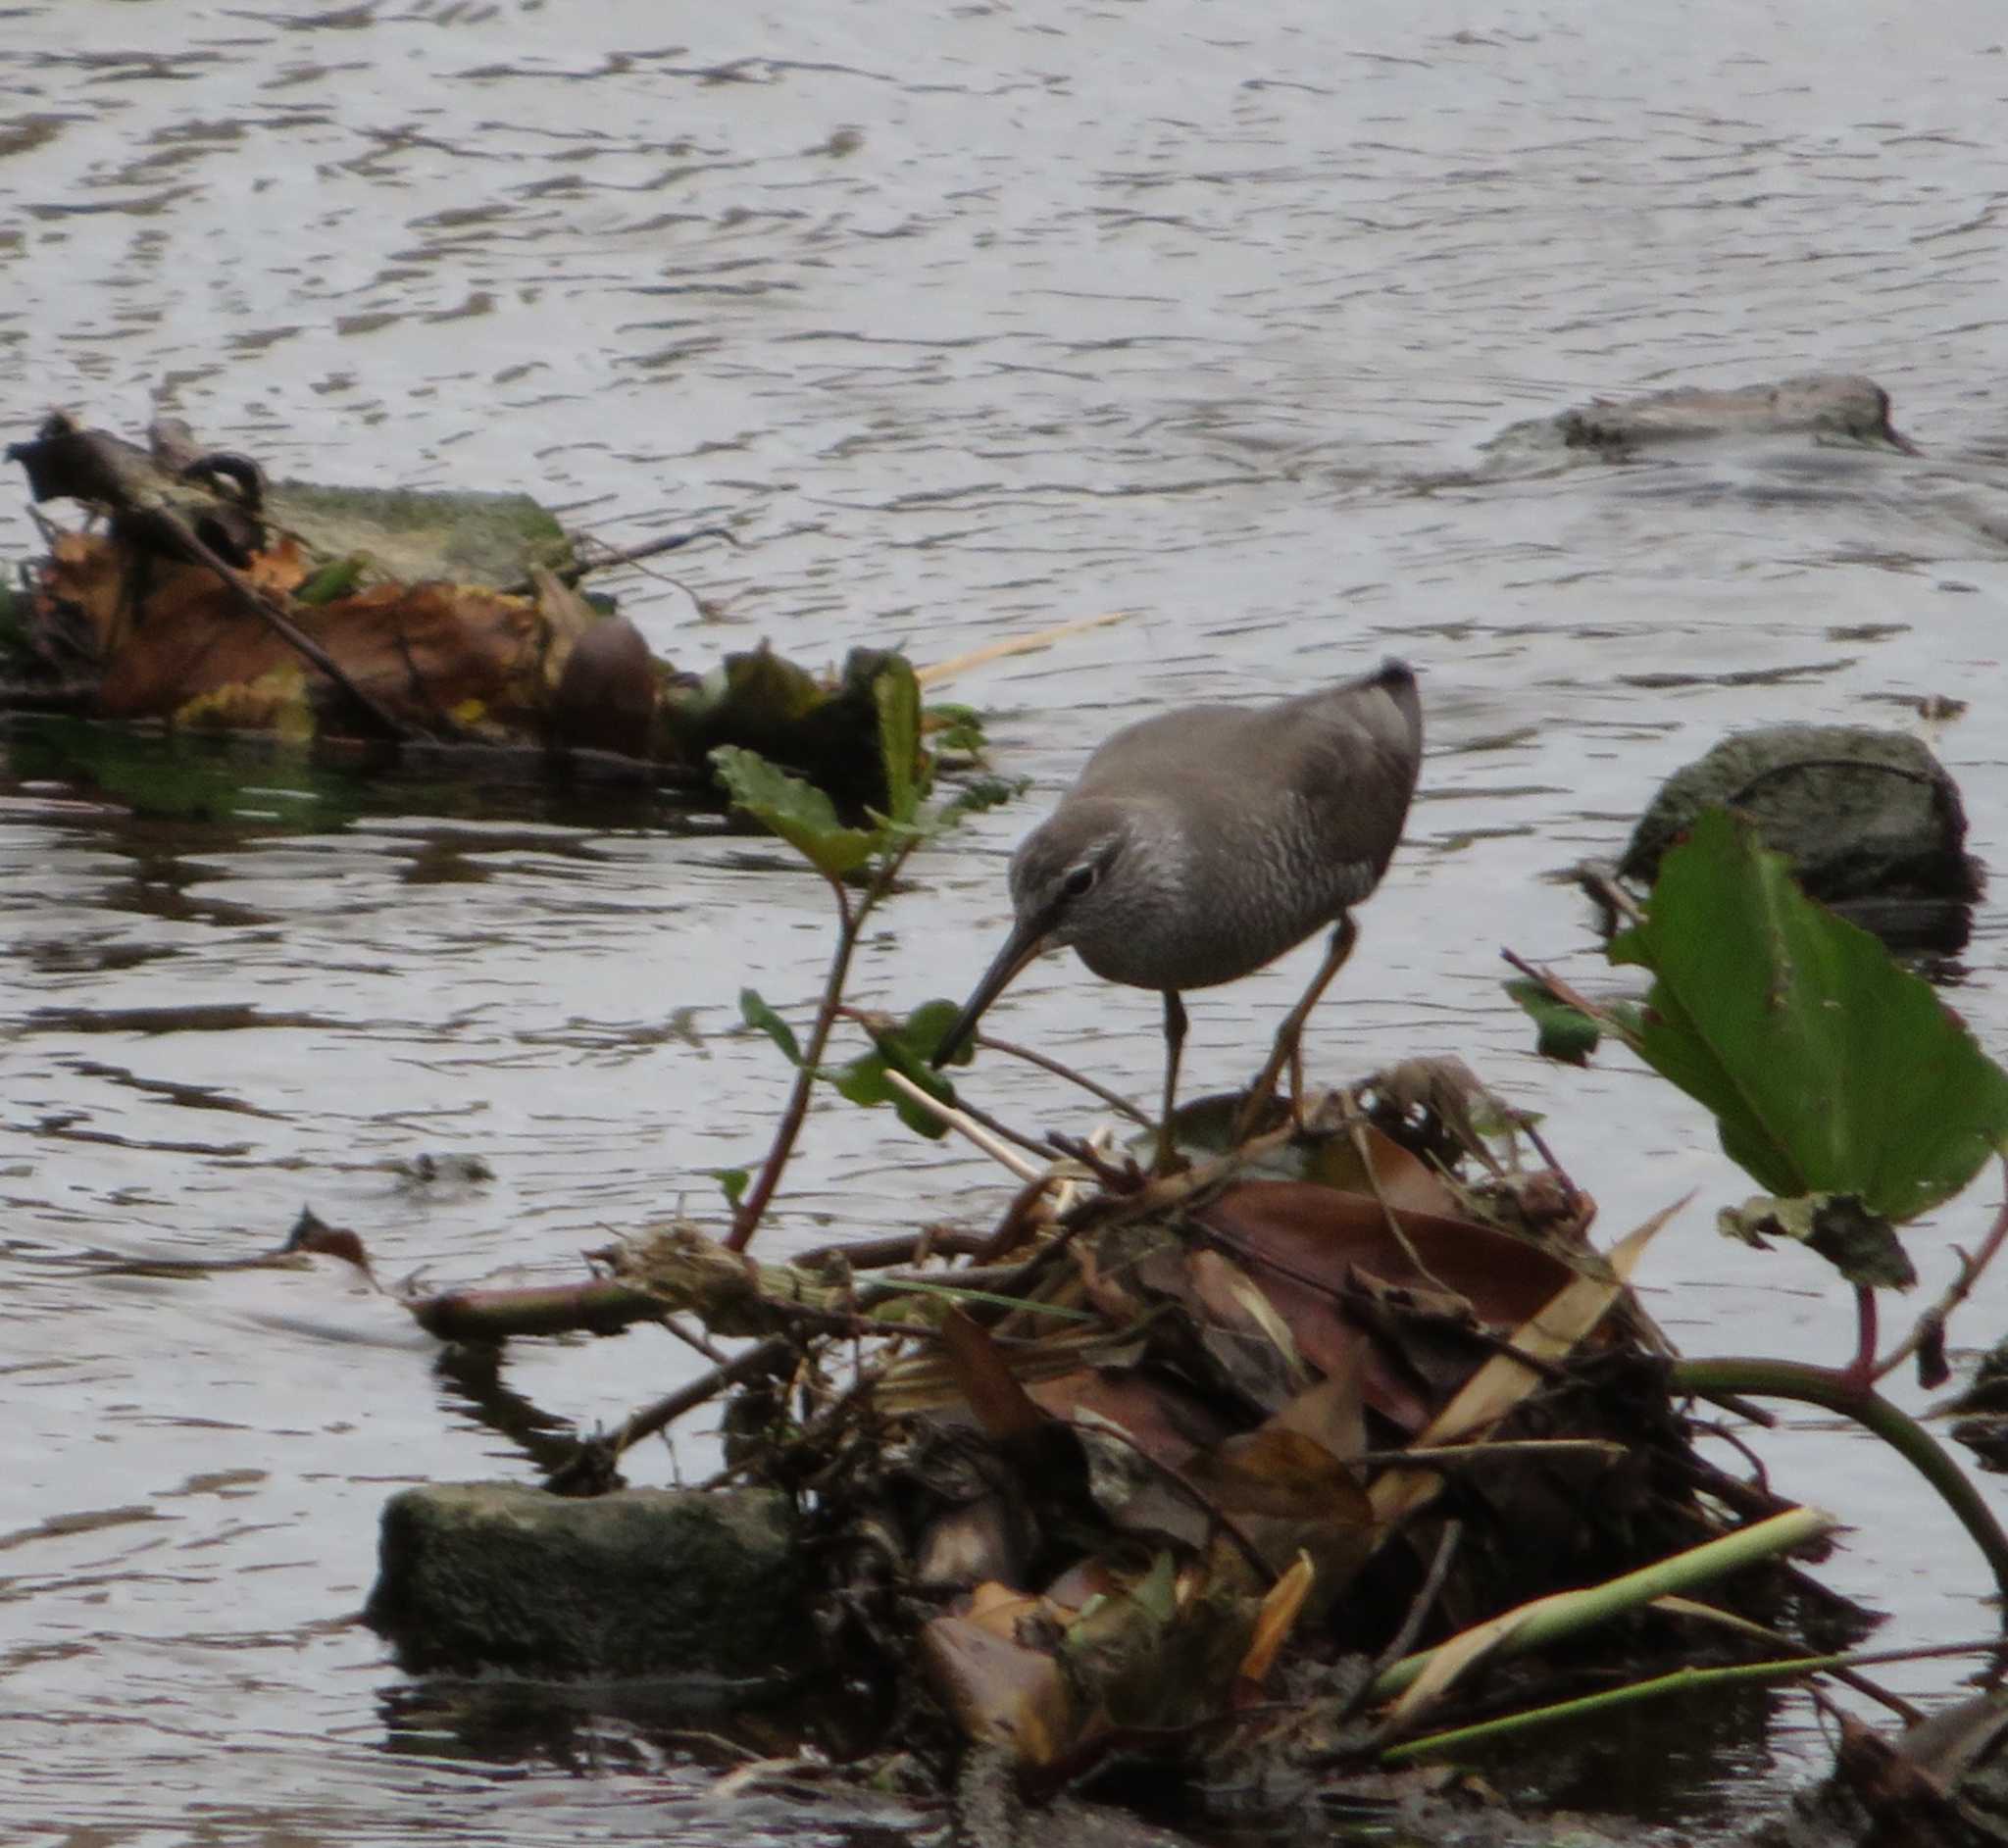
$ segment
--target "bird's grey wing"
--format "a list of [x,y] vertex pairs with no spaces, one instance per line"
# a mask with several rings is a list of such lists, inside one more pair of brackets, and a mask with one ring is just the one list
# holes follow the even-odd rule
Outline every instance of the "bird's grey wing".
[[1163,784],[1178,784],[1222,774],[1220,765],[1232,759],[1250,725],[1249,711],[1223,704],[1207,704],[1180,709],[1138,722],[1112,734],[1086,761],[1073,788],[1072,794],[1133,796]]
[[1309,814],[1315,817],[1326,858],[1362,867],[1365,892],[1380,878],[1398,845],[1421,767],[1421,722],[1411,683],[1391,692],[1380,687],[1361,688],[1337,715],[1320,715],[1313,708],[1291,716],[1291,746],[1298,760],[1297,782]]

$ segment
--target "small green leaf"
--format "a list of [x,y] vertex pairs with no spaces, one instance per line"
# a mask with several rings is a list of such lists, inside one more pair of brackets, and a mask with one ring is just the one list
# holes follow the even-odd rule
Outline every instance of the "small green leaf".
[[933,1001],[917,1008],[899,1027],[873,1034],[875,1050],[824,1074],[848,1101],[867,1107],[890,1104],[907,1126],[933,1140],[944,1134],[947,1126],[887,1080],[888,1069],[896,1072],[909,1082],[944,1104],[954,1102],[953,1088],[928,1062],[959,1011],[952,1002]]
[[1612,961],[1644,965],[1655,974],[1637,1047],[1645,1061],[1715,1113],[1724,1150],[1773,1195],[1853,1195],[1869,1216],[1901,1224],[1961,1191],[1991,1153],[2008,1145],[2008,1077],[1922,978],[1896,965],[1877,939],[1806,898],[1782,855],[1764,849],[1752,828],[1714,809],[1695,819],[1686,841],[1666,855],[1643,921],[1610,943]]
[[872,681],[878,723],[878,742],[887,795],[886,818],[895,824],[908,825],[915,821],[921,797],[920,702],[918,685],[911,663],[894,654]]
[[1540,1056],[1579,1066],[1585,1065],[1599,1042],[1602,1029],[1595,1021],[1581,1011],[1558,1000],[1536,981],[1517,977],[1504,983],[1508,995],[1531,1018],[1537,1028],[1537,1051]]
[[877,1050],[857,1057],[844,1066],[825,1069],[821,1074],[848,1101],[869,1108],[893,1103],[898,1095],[885,1080],[886,1063]]
[[937,752],[974,756],[980,754],[986,743],[981,716],[976,708],[961,703],[939,702],[925,708],[925,717],[933,732],[933,744]]
[[[876,1050],[825,1074],[846,1100],[869,1108],[890,1103],[904,1124],[930,1139],[939,1139],[946,1131],[946,1125],[887,1081],[887,1067],[902,1062],[884,1050]],[[923,1067],[901,1072],[910,1081],[945,1102],[953,1096],[947,1084],[934,1074]]]
[[[895,1035],[897,1043],[915,1061],[930,1070],[934,1054],[948,1030],[960,1017],[962,1006],[953,1000],[942,998],[927,1002],[913,1010]],[[950,1064],[968,1064],[973,1057],[973,1051],[967,1042]]]
[[803,1063],[798,1039],[790,1027],[755,989],[748,987],[740,990],[740,1012],[745,1024],[766,1033],[792,1064],[798,1067]]
[[970,778],[942,808],[940,818],[943,824],[952,824],[967,816],[987,810],[1024,795],[1030,785],[1029,777],[1013,778],[987,774]]
[[730,745],[714,748],[710,758],[732,802],[796,848],[827,877],[837,878],[863,865],[881,843],[880,831],[842,826],[828,794],[809,783],[786,774],[754,751]]
[[324,565],[291,592],[295,604],[310,606],[325,605],[349,594],[359,581],[368,560],[360,554],[352,554]]
[[715,1178],[719,1183],[728,1207],[736,1208],[745,1191],[750,1179],[750,1171],[740,1168],[714,1168],[700,1171]]

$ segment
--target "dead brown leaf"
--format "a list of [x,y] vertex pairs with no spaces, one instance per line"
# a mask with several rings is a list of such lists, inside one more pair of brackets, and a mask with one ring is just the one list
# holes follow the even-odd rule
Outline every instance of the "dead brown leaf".
[[949,1307],[938,1324],[942,1349],[954,1378],[975,1417],[988,1434],[1001,1440],[1031,1437],[1047,1423],[1046,1417],[1016,1377],[989,1335],[958,1308]]
[[967,1616],[945,1616],[931,1620],[920,1633],[920,1657],[923,1669],[968,1738],[1007,1749],[1023,1764],[1035,1767],[1053,1764],[1072,1746],[1075,1728],[1073,1699],[1065,1676],[1054,1657],[1000,1635],[982,1622]]

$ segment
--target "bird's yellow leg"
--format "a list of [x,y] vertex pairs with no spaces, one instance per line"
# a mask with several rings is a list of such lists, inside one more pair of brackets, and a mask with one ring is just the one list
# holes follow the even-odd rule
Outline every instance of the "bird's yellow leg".
[[1159,1174],[1171,1174],[1178,1160],[1173,1135],[1173,1127],[1177,1083],[1188,1018],[1177,991],[1165,990],[1164,995],[1164,1030],[1166,1042],[1166,1064],[1164,1089],[1153,1172]]
[[1270,1057],[1237,1114],[1230,1140],[1237,1145],[1252,1133],[1286,1063],[1293,1071],[1292,1113],[1296,1112],[1302,1089],[1300,1047],[1301,1034],[1308,1018],[1352,952],[1359,933],[1350,914],[1342,914],[1332,934],[1327,956],[1302,996],[1280,1026]]

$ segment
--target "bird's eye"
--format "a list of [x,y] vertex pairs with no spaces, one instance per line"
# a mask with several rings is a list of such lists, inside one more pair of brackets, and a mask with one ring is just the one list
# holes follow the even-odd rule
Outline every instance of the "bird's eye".
[[1098,870],[1093,863],[1084,863],[1070,870],[1063,882],[1063,894],[1070,898],[1078,898],[1088,892],[1097,881]]

